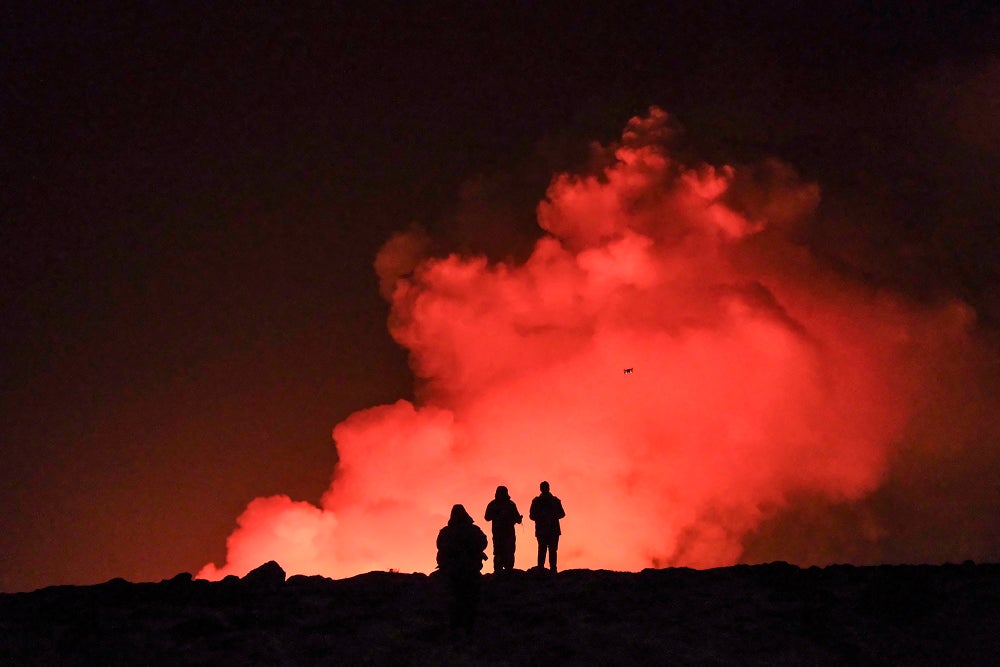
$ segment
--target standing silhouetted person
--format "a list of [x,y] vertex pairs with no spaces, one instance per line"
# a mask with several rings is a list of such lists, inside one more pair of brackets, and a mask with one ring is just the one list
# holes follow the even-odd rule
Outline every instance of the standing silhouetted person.
[[535,523],[535,533],[538,543],[538,567],[543,569],[547,552],[552,573],[557,571],[557,553],[559,538],[561,533],[559,521],[565,514],[560,500],[550,493],[549,482],[543,481],[540,485],[541,494],[533,499],[530,509],[529,516]]
[[513,569],[515,549],[515,533],[514,526],[522,522],[523,517],[510,497],[506,486],[498,486],[493,500],[488,504],[485,514],[485,520],[492,522],[492,529],[494,560],[494,573]]
[[440,530],[436,542],[438,567],[446,579],[450,591],[449,610],[450,623],[453,629],[464,628],[467,632],[472,630],[478,610],[480,577],[483,561],[487,559],[485,552],[487,541],[487,537],[460,503],[453,506],[448,524]]

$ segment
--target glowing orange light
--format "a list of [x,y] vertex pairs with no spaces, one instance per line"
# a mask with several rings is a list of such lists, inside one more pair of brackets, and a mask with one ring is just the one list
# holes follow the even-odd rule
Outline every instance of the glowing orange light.
[[[563,567],[635,569],[656,565],[720,566],[739,559],[742,538],[793,494],[805,490],[834,499],[859,498],[879,486],[889,453],[913,412],[914,392],[926,373],[919,359],[963,336],[967,318],[952,316],[962,305],[925,309],[870,290],[823,267],[783,233],[818,202],[817,186],[799,182],[789,167],[770,165],[782,177],[778,186],[734,187],[741,174],[733,167],[683,167],[666,153],[667,115],[656,109],[629,122],[621,144],[604,148],[609,166],[596,176],[557,175],[537,213],[544,234],[525,264],[492,264],[482,257],[416,258],[424,245],[412,234],[391,239],[376,260],[383,293],[392,303],[391,333],[410,353],[414,370],[424,382],[419,406],[403,401],[358,412],[333,429],[340,461],[320,508],[280,496],[252,501],[229,540],[225,566],[208,565],[199,575],[213,579],[276,559],[289,572],[341,577],[370,570],[430,571],[434,566],[434,539],[453,503],[463,503],[479,523],[497,485],[506,485],[523,513],[545,478],[566,507],[560,562]],[[534,540],[529,526],[518,533],[517,568],[534,565]]]

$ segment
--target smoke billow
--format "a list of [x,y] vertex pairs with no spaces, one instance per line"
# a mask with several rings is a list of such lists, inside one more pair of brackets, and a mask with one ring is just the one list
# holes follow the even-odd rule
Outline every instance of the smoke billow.
[[[418,404],[402,401],[357,412],[333,430],[340,461],[319,507],[282,496],[255,499],[238,520],[224,567],[206,566],[199,576],[215,578],[275,559],[288,571],[343,576],[375,569],[428,571],[434,567],[434,538],[453,503],[462,503],[479,519],[497,484],[505,484],[523,513],[544,478],[567,507],[561,561],[564,567],[627,569],[671,565],[705,567],[732,564],[754,551],[774,556],[804,553],[796,540],[841,516],[836,528],[852,536],[807,553],[813,559],[879,558],[893,551],[871,547],[893,537],[877,507],[864,507],[899,475],[920,478],[907,465],[982,437],[982,411],[959,409],[982,361],[972,308],[957,299],[918,303],[821,261],[803,240],[803,230],[818,223],[819,188],[776,159],[748,167],[681,164],[668,151],[672,133],[668,116],[656,108],[628,122],[620,143],[595,149],[595,173],[556,175],[536,213],[543,232],[526,262],[492,262],[483,256],[427,256],[428,241],[416,231],[389,239],[376,260],[382,294],[391,302],[390,333],[408,351],[418,383]],[[518,568],[534,565],[530,528],[519,534]],[[780,522],[791,515],[812,523],[796,532]]]

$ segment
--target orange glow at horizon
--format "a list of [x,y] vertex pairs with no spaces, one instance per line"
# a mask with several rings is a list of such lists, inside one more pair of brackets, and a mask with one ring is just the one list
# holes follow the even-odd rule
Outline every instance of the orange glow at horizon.
[[[288,572],[343,577],[373,570],[432,571],[435,538],[454,503],[463,503],[488,534],[483,512],[497,485],[506,485],[523,515],[545,479],[565,506],[560,566],[629,570],[668,565],[710,567],[737,563],[745,536],[802,492],[839,502],[863,498],[883,484],[893,454],[921,408],[928,385],[956,374],[955,351],[968,348],[973,311],[957,300],[927,306],[871,287],[822,264],[794,232],[813,222],[820,190],[778,161],[747,167],[678,164],[668,152],[671,132],[668,115],[656,108],[628,122],[620,143],[596,148],[600,173],[556,175],[536,213],[543,233],[525,263],[492,263],[483,257],[428,257],[419,232],[399,233],[386,243],[375,260],[382,291],[391,303],[390,332],[408,350],[419,385],[417,405],[404,400],[356,412],[333,429],[339,460],[320,507],[281,496],[253,499],[227,541],[227,563],[206,565],[198,576],[215,580],[276,559]],[[536,545],[528,518],[517,533],[516,568],[534,566]]]

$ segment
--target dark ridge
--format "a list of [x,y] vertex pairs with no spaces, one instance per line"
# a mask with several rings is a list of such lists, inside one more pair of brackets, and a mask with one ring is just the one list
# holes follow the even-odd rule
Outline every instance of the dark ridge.
[[556,575],[534,570],[484,576],[480,617],[472,635],[452,634],[448,628],[444,587],[437,575],[373,572],[341,580],[298,575],[287,578],[279,565],[271,561],[245,576],[211,583],[184,573],[157,583],[131,583],[119,578],[94,586],[55,586],[32,592],[0,595],[0,664],[510,664],[990,664],[1000,652],[1000,564],[795,567],[783,562],[697,571],[685,568],[650,569],[635,573],[570,569]]

